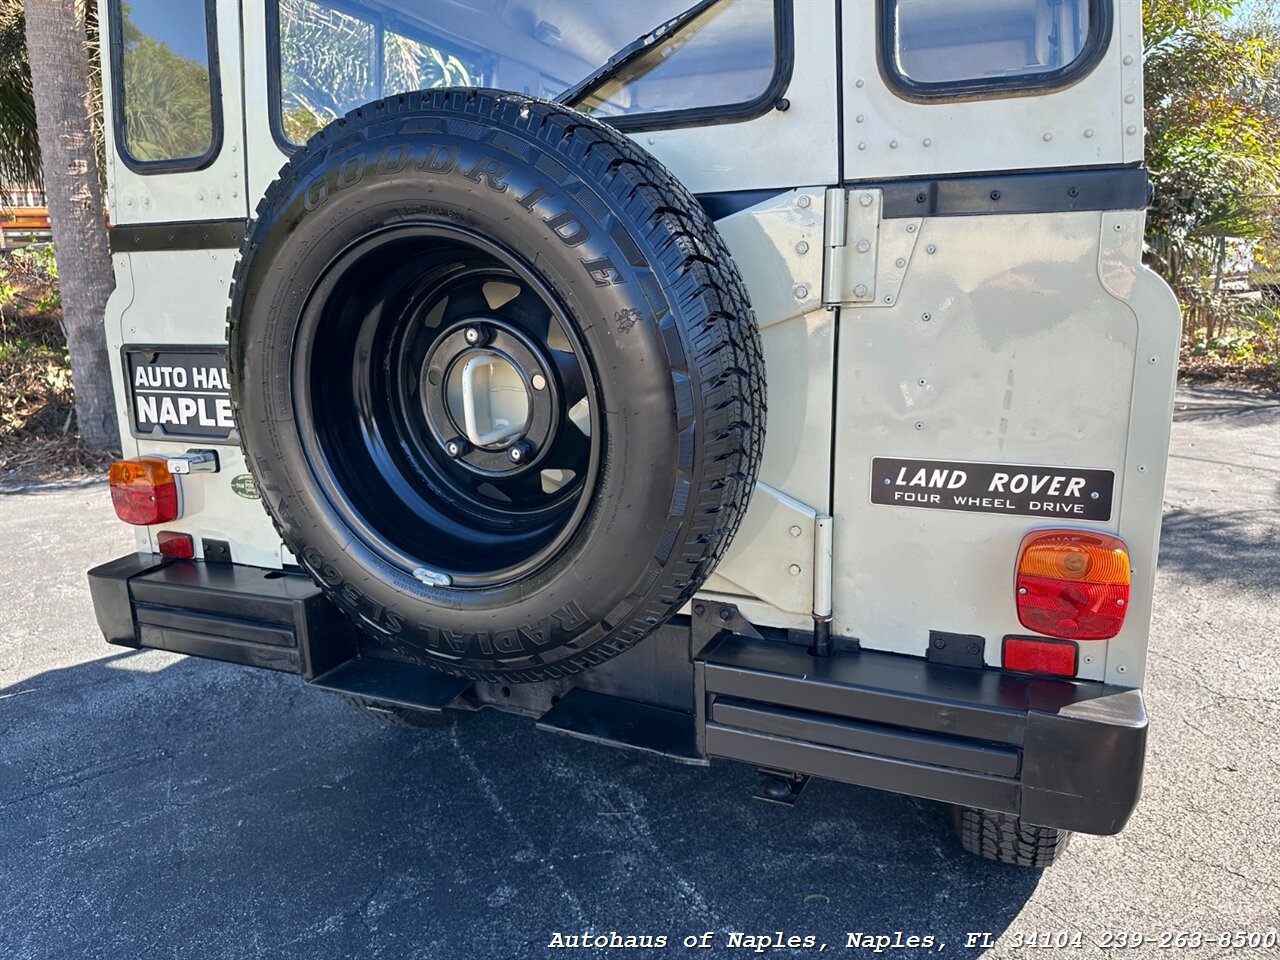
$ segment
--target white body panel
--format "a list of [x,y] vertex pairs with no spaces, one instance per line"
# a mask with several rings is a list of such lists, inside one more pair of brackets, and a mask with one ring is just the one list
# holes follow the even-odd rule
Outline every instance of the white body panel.
[[[787,108],[743,122],[638,133],[634,137],[696,192],[778,189],[778,194],[720,220],[719,227],[745,278],[762,331],[768,378],[768,428],[760,484],[738,537],[705,592],[734,600],[754,623],[811,628],[815,591],[832,578],[835,635],[857,637],[866,648],[923,655],[931,629],[983,635],[988,663],[999,663],[1001,636],[1019,631],[1012,583],[1017,546],[1027,531],[1045,526],[1079,526],[1116,533],[1130,544],[1134,569],[1132,602],[1124,631],[1114,640],[1083,645],[1080,676],[1137,686],[1144,666],[1179,328],[1173,295],[1141,265],[1141,212],[1079,211],[883,220],[875,277],[877,304],[823,308],[826,189],[838,186],[842,135],[845,179],[862,180],[1134,163],[1141,155],[1140,7],[1137,0],[1118,0],[1111,44],[1093,71],[1071,86],[1045,95],[934,103],[910,102],[891,89],[876,68],[875,2],[848,0],[843,4],[843,125],[837,99],[837,21],[834,0],[797,0],[794,6],[796,55]],[[239,218],[249,214],[285,159],[267,123],[266,13],[260,0],[217,0],[225,133],[220,155],[205,171],[139,175],[115,159],[107,165],[114,224]],[[1111,520],[1091,523],[874,505],[868,497],[872,457],[986,461],[1099,468],[1117,473]],[[117,289],[106,310],[107,336],[118,376],[122,344],[223,344],[227,293],[236,252],[224,250],[116,254]],[[289,559],[259,502],[233,493],[228,480],[247,472],[238,447],[222,445],[220,473],[183,478],[185,517],[164,527],[229,542],[237,562],[273,568]],[[124,455],[176,453],[200,444],[136,439],[125,429]],[[815,562],[817,518],[834,515],[833,573]],[[155,550],[152,530],[138,529],[139,549]],[[124,391],[118,395],[121,424],[131,422]]]

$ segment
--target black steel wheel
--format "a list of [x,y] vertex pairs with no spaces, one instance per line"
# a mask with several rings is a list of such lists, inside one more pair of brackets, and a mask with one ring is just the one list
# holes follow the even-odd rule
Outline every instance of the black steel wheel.
[[299,433],[311,467],[334,510],[384,562],[409,570],[423,583],[434,586],[479,587],[503,584],[540,568],[574,534],[589,504],[600,459],[599,397],[586,350],[552,291],[517,256],[470,230],[447,225],[412,224],[387,228],[355,242],[322,276],[299,324],[293,367]]
[[441,90],[390,98],[361,108],[323,130],[292,157],[262,200],[236,268],[228,317],[233,400],[246,458],[281,538],[303,566],[380,651],[478,679],[520,682],[561,677],[612,657],[640,640],[681,607],[712,571],[737,529],[755,481],[764,441],[764,375],[760,341],[739,273],[700,205],[658,162],[612,129],[558,105],[495,90]]

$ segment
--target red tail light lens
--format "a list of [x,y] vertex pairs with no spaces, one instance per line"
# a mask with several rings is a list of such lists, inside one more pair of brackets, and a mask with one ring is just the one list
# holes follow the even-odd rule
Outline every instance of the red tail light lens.
[[1002,663],[1005,670],[1035,674],[1068,677],[1075,677],[1078,667],[1078,646],[1070,641],[1008,636],[1003,641]]
[[195,555],[194,541],[192,535],[173,531],[162,531],[157,536],[157,543],[160,553],[164,556],[176,559],[194,559]]
[[168,522],[179,517],[178,487],[163,458],[150,456],[118,461],[112,464],[109,471],[109,483],[113,505],[119,518],[130,525],[147,525]]
[[1038,531],[1028,535],[1021,544],[1016,579],[1016,600],[1019,619],[1025,628],[1050,636],[1077,640],[1107,639],[1115,636],[1122,627],[1129,601],[1130,567],[1126,544],[1117,537],[1078,530]]

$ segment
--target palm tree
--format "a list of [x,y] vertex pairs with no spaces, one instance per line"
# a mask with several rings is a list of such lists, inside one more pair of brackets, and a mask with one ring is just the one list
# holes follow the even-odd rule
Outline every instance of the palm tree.
[[119,440],[113,385],[106,344],[104,320],[106,302],[115,285],[109,249],[94,120],[84,0],[25,0],[25,31],[42,170],[56,255],[75,395],[76,418],[82,440],[93,450],[117,448]]

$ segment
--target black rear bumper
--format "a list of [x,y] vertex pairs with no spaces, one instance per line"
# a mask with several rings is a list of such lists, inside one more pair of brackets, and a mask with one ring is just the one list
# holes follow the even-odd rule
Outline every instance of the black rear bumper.
[[[947,802],[1018,815],[1031,824],[1098,834],[1114,834],[1123,827],[1140,796],[1147,724],[1141,692],[1094,682],[1051,680],[933,663],[920,658],[865,651],[815,658],[801,645],[722,631],[703,645],[701,624],[682,621],[662,628],[689,638],[663,649],[688,649],[688,713],[646,702],[647,666],[658,659],[635,650],[601,670],[579,676],[577,689],[558,691],[538,723],[544,729],[695,762],[724,758]],[[136,553],[102,565],[88,574],[97,618],[109,643],[154,648],[295,673],[321,688],[433,711],[468,700],[488,702],[479,686],[418,666],[362,657],[359,633],[304,575],[231,564],[169,561]],[[708,603],[702,622],[741,622]],[[670,688],[671,664],[663,663],[661,683]]]

